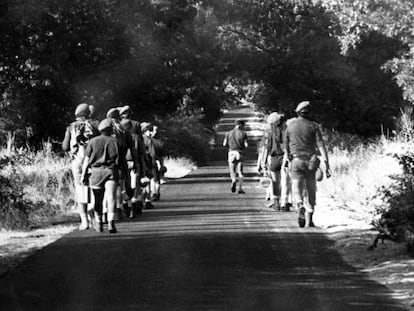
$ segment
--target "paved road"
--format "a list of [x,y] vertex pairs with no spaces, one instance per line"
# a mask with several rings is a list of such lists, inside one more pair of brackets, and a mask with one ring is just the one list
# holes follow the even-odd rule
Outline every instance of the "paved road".
[[[332,247],[332,243],[320,229],[298,229],[294,213],[276,213],[266,208],[254,177],[246,185],[247,194],[243,195],[230,193],[224,162],[217,162],[201,168],[183,180],[172,182],[165,186],[163,196],[156,209],[147,211],[137,220],[120,223],[118,235],[99,234],[92,232],[74,232],[37,253],[19,268],[0,281],[0,310],[234,310],[304,310],[308,311],[361,310],[405,310],[392,300],[386,288],[368,279],[366,275],[346,264]],[[247,170],[253,173],[253,165]]]

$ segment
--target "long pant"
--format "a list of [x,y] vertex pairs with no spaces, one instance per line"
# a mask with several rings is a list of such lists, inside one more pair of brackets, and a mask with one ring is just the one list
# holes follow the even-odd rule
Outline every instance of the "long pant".
[[[308,170],[309,162],[310,161],[298,158],[293,158],[291,165],[292,192],[293,202],[298,206],[303,205],[308,213],[313,213],[316,202],[316,186],[315,171]],[[307,193],[307,200],[305,203],[305,193]]]
[[292,184],[289,170],[286,168],[282,168],[281,171],[281,205],[284,206],[288,203],[292,192]]

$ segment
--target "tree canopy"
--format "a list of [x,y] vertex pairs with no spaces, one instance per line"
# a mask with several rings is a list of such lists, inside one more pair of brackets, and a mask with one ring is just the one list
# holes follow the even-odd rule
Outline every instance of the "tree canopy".
[[313,102],[318,113],[316,117],[323,125],[343,131],[367,135],[378,134],[381,128],[393,128],[400,108],[408,102],[414,102],[413,72],[414,68],[413,29],[414,25],[413,3],[409,0],[215,0],[180,0],[176,1],[160,0],[2,0],[0,8],[0,132],[32,129],[36,138],[61,137],[64,127],[73,117],[74,107],[81,101],[96,105],[101,118],[109,107],[127,104],[131,106],[137,119],[161,119],[182,109],[204,113],[204,124],[212,124],[219,116],[221,107],[230,101],[236,101],[247,94],[263,111],[280,110],[290,113],[299,101],[307,99]]

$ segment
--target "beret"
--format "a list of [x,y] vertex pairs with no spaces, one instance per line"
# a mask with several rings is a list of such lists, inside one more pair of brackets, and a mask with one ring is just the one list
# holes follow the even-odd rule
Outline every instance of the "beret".
[[75,110],[75,116],[78,117],[88,117],[90,113],[90,109],[88,104],[84,103],[82,103],[78,105]]
[[117,118],[115,119],[119,118],[119,109],[117,108],[112,108],[110,109],[109,109],[106,115],[107,118]]
[[267,119],[267,123],[269,124],[273,124],[279,122],[282,117],[284,117],[284,114],[279,114],[278,112],[274,112],[270,114]]
[[152,126],[153,125],[149,122],[143,122],[139,125],[141,126],[141,131],[144,132],[148,130],[151,130]]
[[129,111],[130,110],[130,106],[128,105],[124,106],[119,108],[119,114],[122,115]]
[[109,119],[103,119],[105,120],[101,121],[98,127],[98,130],[101,132],[108,129],[112,128],[112,121]]
[[303,101],[301,102],[300,102],[296,108],[296,110],[294,111],[299,112],[305,109],[310,107],[310,102],[308,101]]

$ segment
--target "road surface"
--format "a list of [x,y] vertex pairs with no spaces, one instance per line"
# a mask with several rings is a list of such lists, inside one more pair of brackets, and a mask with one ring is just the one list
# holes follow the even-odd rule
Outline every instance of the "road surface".
[[157,202],[156,209],[145,211],[141,218],[119,223],[117,235],[99,234],[92,231],[72,233],[35,254],[21,266],[0,280],[0,310],[191,310],[304,310],[309,311],[376,310],[405,310],[402,306],[392,299],[387,288],[368,279],[366,275],[344,262],[322,230],[317,228],[305,229],[297,228],[296,214],[275,212],[267,208],[253,172],[253,161],[247,169],[246,195],[230,193],[230,185],[224,161],[217,161],[199,169],[184,179],[169,183],[164,187],[161,202]]

